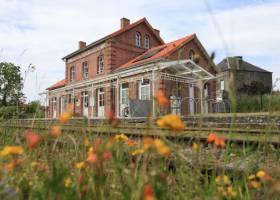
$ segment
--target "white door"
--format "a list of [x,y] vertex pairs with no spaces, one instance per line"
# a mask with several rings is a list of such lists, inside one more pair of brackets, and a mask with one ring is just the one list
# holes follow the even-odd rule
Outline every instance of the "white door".
[[104,90],[103,88],[99,88],[98,91],[98,95],[97,93],[98,99],[98,115],[96,116],[100,117],[104,117],[104,102],[105,104],[104,99]]
[[204,87],[204,113],[208,113],[208,86],[207,83]]
[[129,97],[128,92],[129,90],[128,83],[123,83],[122,85],[121,83],[120,90],[120,116],[123,117],[128,117],[129,113],[129,109],[128,105]]
[[195,104],[194,99],[194,88],[193,84],[189,84],[189,112],[190,114],[194,114],[194,102]]
[[57,109],[56,106],[56,97],[52,97],[52,115],[53,113],[52,117],[55,118],[57,117],[56,110]]
[[88,108],[89,104],[88,100],[89,96],[88,98],[88,92],[86,91],[84,92],[82,92],[82,102],[83,112],[83,116],[88,117]]

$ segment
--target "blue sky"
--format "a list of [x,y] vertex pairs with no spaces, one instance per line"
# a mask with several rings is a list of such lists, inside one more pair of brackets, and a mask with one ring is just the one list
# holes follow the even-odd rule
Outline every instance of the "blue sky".
[[6,61],[13,62],[21,66],[23,74],[30,62],[36,66],[36,71],[28,74],[25,83],[24,91],[29,100],[39,99],[38,93],[57,81],[64,78],[64,64],[61,58],[77,49],[78,41],[82,40],[90,43],[110,33],[119,29],[119,19],[123,17],[129,18],[133,22],[145,16],[153,26],[161,31],[161,35],[166,43],[195,32],[202,43],[209,53],[216,52],[215,63],[219,62],[226,56],[241,55],[250,62],[273,72],[273,78],[280,77],[280,63],[279,59],[280,53],[280,1],[252,0],[175,0],[143,0],[139,1],[123,0],[78,0],[0,0],[0,61]]

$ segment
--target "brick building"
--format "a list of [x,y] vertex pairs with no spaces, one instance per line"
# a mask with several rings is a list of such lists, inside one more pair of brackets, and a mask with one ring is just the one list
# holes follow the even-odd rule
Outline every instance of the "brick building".
[[[216,67],[212,62],[207,53],[195,34],[190,35],[169,43],[165,43],[160,36],[160,31],[153,28],[145,18],[133,23],[124,17],[120,21],[120,29],[109,35],[88,45],[84,41],[79,41],[79,49],[62,58],[65,62],[65,79],[58,82],[48,88],[48,117],[52,118],[56,118],[60,113],[64,112],[67,104],[74,104],[74,115],[77,117],[85,116],[90,118],[101,117],[105,117],[109,111],[113,111],[117,117],[134,117],[155,116],[169,112],[182,115],[182,116],[199,112],[211,112],[211,99],[216,99],[216,81],[213,79],[217,71]],[[164,90],[167,96],[170,100],[170,106],[162,108],[157,105],[153,97],[155,93],[159,89]]]

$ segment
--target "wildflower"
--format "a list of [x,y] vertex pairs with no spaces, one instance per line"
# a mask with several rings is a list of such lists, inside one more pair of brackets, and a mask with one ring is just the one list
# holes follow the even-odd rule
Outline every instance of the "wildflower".
[[31,162],[31,167],[33,168],[37,168],[39,165],[40,164],[36,161],[32,161],[34,162]]
[[108,160],[111,159],[112,155],[113,154],[109,151],[104,151],[102,154],[102,156],[104,160]]
[[199,148],[199,144],[195,143],[193,143],[192,148],[193,150],[197,150]]
[[228,186],[227,189],[227,196],[229,196],[233,198],[235,198],[237,194],[236,191],[233,190],[232,186]]
[[64,113],[62,113],[59,117],[59,119],[60,123],[64,124],[70,120],[72,116],[70,113],[66,112]]
[[164,144],[162,140],[158,139],[157,138],[154,142],[156,148],[159,154],[163,156],[169,156],[171,153],[171,151],[169,147]]
[[210,133],[207,138],[207,142],[210,143],[216,142],[215,141],[217,137],[216,134],[212,133]]
[[64,185],[67,189],[68,188],[72,185],[72,181],[70,177],[66,177],[64,180]]
[[22,147],[18,146],[5,146],[4,148],[0,153],[1,156],[13,155],[17,155],[15,154],[20,155],[24,153],[22,152],[24,152]]
[[110,124],[112,124],[114,126],[118,124],[118,120],[115,116],[115,112],[112,110],[110,110],[107,115],[108,116],[106,116]]
[[149,137],[145,137],[143,140],[143,148],[146,150],[151,147],[154,143],[154,140],[153,139]]
[[153,189],[151,185],[146,185],[144,188],[144,199],[147,200],[155,200],[154,195]]
[[41,142],[42,138],[40,135],[36,134],[31,131],[28,131],[25,136],[27,141],[27,144],[28,148],[32,149],[34,148]]
[[226,146],[225,139],[224,137],[220,136],[220,137],[213,133],[210,133],[207,138],[207,143],[213,143],[216,147],[220,148],[224,148]]
[[169,101],[166,97],[163,91],[162,90],[158,90],[155,95],[155,97],[157,101],[160,106],[167,106],[169,105]]
[[261,188],[261,182],[257,180],[253,180],[249,182],[249,186],[258,190],[259,189]]
[[130,139],[126,141],[126,144],[130,147],[136,146],[137,144],[138,143],[133,140]]
[[262,170],[261,170],[257,172],[256,176],[262,180],[266,180],[267,181],[272,179],[272,178],[269,174]]
[[98,158],[96,154],[94,153],[89,153],[87,158],[87,162],[90,164],[96,164],[98,162]]
[[146,151],[143,149],[138,149],[134,150],[131,154],[134,156],[136,155],[140,155],[144,153]]
[[215,180],[216,183],[218,184],[222,184],[227,185],[231,184],[231,182],[229,178],[227,177],[229,176],[223,175],[221,176],[217,176]]
[[14,159],[10,161],[5,167],[6,170],[9,171],[13,170],[14,168],[20,165],[23,161],[22,159]]
[[115,136],[115,140],[120,141],[126,141],[124,142],[128,141],[128,137],[126,135],[122,134],[119,134]]
[[51,134],[53,137],[57,137],[61,135],[61,127],[59,126],[52,126],[51,129]]
[[87,147],[91,144],[90,143],[88,139],[89,138],[84,138],[83,141],[84,146]]
[[168,128],[169,128],[175,131],[183,131],[185,129],[185,125],[182,121],[179,116],[170,114],[163,116],[162,118],[157,121],[157,125],[160,127],[165,128],[163,127]]
[[75,164],[75,168],[81,170],[81,169],[85,169],[87,167],[87,163],[85,162],[79,162]]

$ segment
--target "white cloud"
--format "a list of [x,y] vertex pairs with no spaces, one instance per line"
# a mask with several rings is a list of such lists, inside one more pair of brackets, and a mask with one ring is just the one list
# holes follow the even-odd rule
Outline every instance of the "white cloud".
[[[164,0],[155,0],[133,1],[129,0],[111,1],[86,0],[78,2],[74,0],[51,0],[47,1],[31,0],[0,0],[0,61],[4,60],[14,62],[22,66],[23,72],[30,63],[37,65],[37,82],[35,73],[31,73],[27,78],[24,91],[29,99],[36,99],[38,92],[64,77],[64,64],[61,58],[76,49],[78,40],[83,40],[90,43],[118,29],[120,17],[127,17],[134,21],[146,16],[153,26],[160,29],[162,37],[167,41],[195,32],[197,33],[202,42],[209,51],[216,51],[220,60],[225,55],[221,40],[213,27],[203,1],[181,0],[176,1]],[[277,68],[280,63],[275,59],[280,53],[278,49],[280,29],[278,9],[280,11],[280,4],[275,2],[269,3],[262,3],[256,2],[249,4],[231,5],[225,0],[211,0],[210,2],[227,43],[231,49],[232,54],[243,55],[260,66],[265,63],[268,70],[276,71],[279,77],[280,73]],[[264,58],[261,63],[259,57]]]

